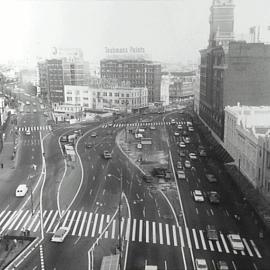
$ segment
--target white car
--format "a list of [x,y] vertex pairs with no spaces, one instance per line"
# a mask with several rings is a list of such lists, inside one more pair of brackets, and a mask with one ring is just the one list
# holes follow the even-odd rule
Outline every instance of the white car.
[[17,188],[15,193],[16,197],[24,197],[26,194],[28,190],[28,188],[26,184],[20,184]]
[[189,153],[189,155],[190,159],[195,160],[197,160],[198,159],[195,153]]
[[156,130],[156,127],[154,126],[150,126],[150,130]]
[[174,136],[180,136],[180,133],[178,132],[174,132]]
[[208,268],[207,263],[205,259],[195,259],[195,262],[196,270],[208,270]]
[[204,202],[204,197],[201,190],[194,190],[193,193],[194,200],[197,202]]
[[193,132],[194,130],[195,129],[191,126],[189,126],[188,129],[188,131]]
[[171,119],[171,124],[176,124],[176,123],[175,119]]
[[236,250],[242,250],[240,251],[244,250],[244,245],[239,234],[228,234],[227,236],[233,249]]
[[187,168],[191,168],[191,164],[189,160],[185,160],[185,167]]
[[135,133],[135,137],[136,139],[143,138],[143,135],[139,133]]
[[140,143],[138,143],[137,146],[138,149],[142,149],[142,144]]
[[180,142],[179,146],[181,147],[179,148],[185,148],[186,146],[184,142]]
[[69,231],[69,228],[67,227],[60,227],[54,234],[51,239],[52,242],[63,242],[67,235]]
[[27,135],[31,135],[31,134],[30,130],[26,130],[25,134]]
[[184,180],[185,178],[185,174],[183,170],[179,170],[178,169],[177,174],[178,179],[180,179]]
[[190,138],[188,137],[184,137],[183,139],[185,143],[188,143],[186,144],[190,143]]
[[36,113],[38,111],[35,109],[33,109],[33,112]]
[[36,104],[37,103],[33,102],[33,105],[36,106]]
[[177,128],[177,129],[182,130],[183,129],[182,125],[178,125]]

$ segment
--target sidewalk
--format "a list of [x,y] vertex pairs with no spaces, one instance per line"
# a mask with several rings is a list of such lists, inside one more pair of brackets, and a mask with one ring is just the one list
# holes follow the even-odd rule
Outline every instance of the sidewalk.
[[[227,179],[230,179],[236,186],[239,190],[243,197],[247,201],[254,212],[254,217],[258,220],[257,222],[261,224],[262,227],[265,232],[270,238],[270,220],[266,217],[270,217],[270,202],[266,200],[264,196],[256,189],[252,186],[247,178],[239,171],[237,166],[231,164],[227,164],[223,162],[221,162],[220,157],[215,151],[211,151],[212,161],[214,168],[217,172],[221,171],[226,175]],[[206,141],[216,141],[211,134],[201,121],[199,117],[195,113],[190,111],[189,113],[192,117],[193,121],[198,127],[200,135],[205,139],[208,138]]]
[[0,153],[0,175],[1,175],[0,179],[3,180],[7,180],[10,175],[15,168],[16,166],[17,160],[17,156],[16,154],[19,150],[20,144],[18,144],[18,136],[13,132],[17,132],[13,128],[13,123],[12,125],[11,121],[13,117],[11,117],[11,118],[8,125],[7,124],[4,134],[5,132],[5,138],[3,138],[3,141],[2,150]]

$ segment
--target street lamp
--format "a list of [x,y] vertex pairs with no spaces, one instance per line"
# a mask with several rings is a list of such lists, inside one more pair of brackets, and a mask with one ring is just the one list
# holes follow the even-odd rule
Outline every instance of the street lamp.
[[119,244],[118,242],[119,248],[119,253],[120,257],[119,262],[119,269],[122,270],[122,247],[121,230],[121,215],[122,201],[123,183],[122,170],[120,173],[120,178],[116,176],[111,174],[107,174],[108,177],[113,177],[120,181],[120,195],[118,207],[118,213],[119,227],[118,225],[119,233]]

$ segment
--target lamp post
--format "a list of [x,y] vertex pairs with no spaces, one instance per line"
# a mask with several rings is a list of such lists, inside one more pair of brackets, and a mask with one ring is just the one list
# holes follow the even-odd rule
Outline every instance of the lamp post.
[[110,174],[106,175],[109,177],[113,177],[120,181],[120,195],[118,207],[118,219],[119,223],[118,227],[119,231],[119,236],[118,240],[119,240],[118,244],[119,248],[119,269],[122,270],[122,246],[121,229],[121,217],[122,199],[123,183],[122,170],[120,173],[120,178],[114,175]]

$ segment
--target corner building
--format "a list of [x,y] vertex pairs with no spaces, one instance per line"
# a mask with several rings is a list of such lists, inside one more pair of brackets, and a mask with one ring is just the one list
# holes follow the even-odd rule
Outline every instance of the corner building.
[[112,79],[116,79],[120,83],[128,83],[130,87],[146,87],[148,90],[148,102],[157,102],[161,100],[160,92],[161,84],[161,64],[156,64],[151,61],[140,59],[104,59],[100,61],[100,68],[101,78]]

